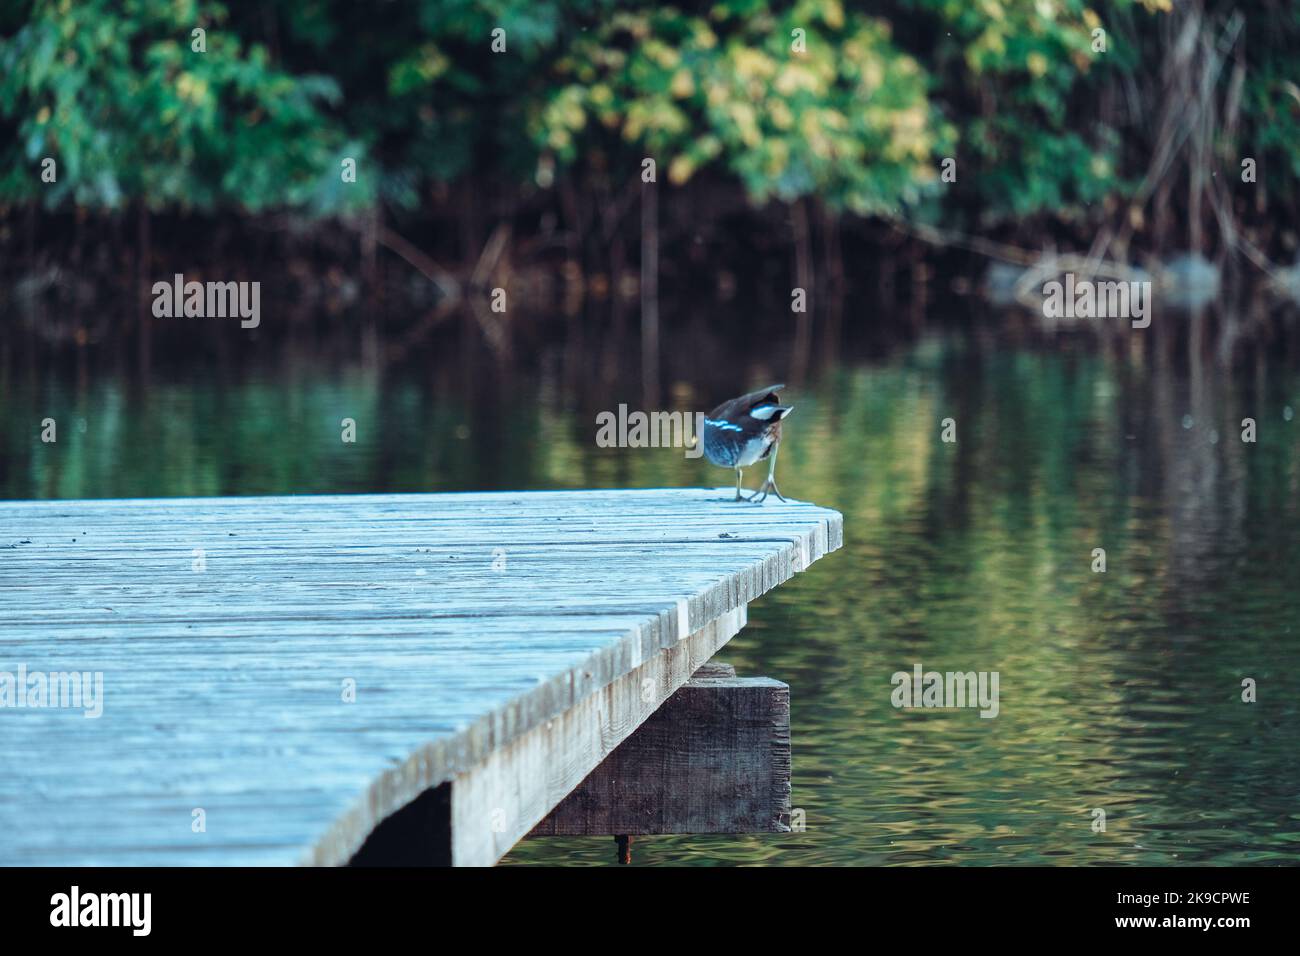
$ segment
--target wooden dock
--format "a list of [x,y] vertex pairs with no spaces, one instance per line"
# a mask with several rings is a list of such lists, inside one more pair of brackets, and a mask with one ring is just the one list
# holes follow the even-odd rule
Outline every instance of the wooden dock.
[[[0,864],[119,865],[346,864],[383,820],[439,792],[450,840],[435,863],[491,865],[533,829],[745,624],[747,604],[842,544],[842,518],[836,512],[797,502],[733,503],[730,488],[638,491],[0,502]],[[72,674],[102,675],[102,699],[70,707]]]

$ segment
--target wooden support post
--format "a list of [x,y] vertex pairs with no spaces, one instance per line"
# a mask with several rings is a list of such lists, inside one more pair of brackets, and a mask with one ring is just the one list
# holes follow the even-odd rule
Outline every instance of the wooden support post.
[[657,834],[789,832],[790,803],[789,687],[770,678],[737,678],[728,665],[705,665],[549,814],[529,835],[606,835],[623,836]]
[[620,864],[631,864],[631,849],[632,837],[628,835],[620,835],[615,837],[617,852],[617,862]]

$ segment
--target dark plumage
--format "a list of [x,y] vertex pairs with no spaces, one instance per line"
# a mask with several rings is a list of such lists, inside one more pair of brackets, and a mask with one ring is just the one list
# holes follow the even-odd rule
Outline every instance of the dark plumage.
[[[781,405],[777,394],[785,385],[777,385],[749,393],[721,404],[705,418],[703,439],[705,456],[714,464],[735,469],[737,473],[737,499],[761,503],[770,491],[784,502],[773,477],[782,429],[782,421],[794,407]],[[741,495],[742,469],[766,458],[770,460],[768,477],[757,493],[747,499]]]

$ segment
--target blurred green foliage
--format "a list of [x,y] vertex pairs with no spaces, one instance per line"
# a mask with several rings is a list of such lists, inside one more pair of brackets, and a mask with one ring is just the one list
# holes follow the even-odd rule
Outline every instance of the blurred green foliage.
[[[382,201],[415,208],[435,185],[490,171],[524,188],[551,183],[556,167],[577,163],[638,173],[642,156],[654,157],[668,180],[679,184],[703,172],[737,179],[755,202],[815,195],[835,209],[895,214],[918,208],[936,190],[941,159],[958,156],[962,181],[984,219],[1050,212],[1062,217],[1132,186],[1146,166],[1124,151],[1145,120],[1113,105],[1137,74],[1156,76],[1166,0],[892,0],[864,13],[838,0],[724,0],[682,8],[616,0],[431,0],[371,7],[337,0],[275,0],[254,6],[189,0],[42,0],[0,15],[0,201],[116,208],[131,200],[209,210],[287,208],[323,215]],[[1239,137],[1300,171],[1297,89],[1287,47],[1300,33],[1300,15],[1264,3],[1236,4],[1263,27],[1252,34]],[[59,162],[58,184],[41,183],[40,160],[48,155]],[[357,183],[342,184],[339,165],[346,156],[357,160]],[[206,52],[191,48],[194,29],[206,30]],[[504,29],[505,52],[491,49],[496,28]],[[1095,50],[1097,29],[1106,29],[1106,52]]]
[[919,197],[919,191],[937,178],[933,155],[952,144],[953,130],[927,99],[927,79],[917,60],[892,46],[888,22],[844,13],[837,0],[803,0],[781,15],[753,3],[717,4],[708,16],[687,16],[672,8],[619,12],[576,40],[554,66],[563,83],[548,91],[529,128],[537,145],[570,162],[606,129],[632,149],[653,157],[667,157],[668,179],[680,184],[709,163],[719,163],[742,181],[751,197],[791,200],[812,194],[859,211],[880,211]]
[[[243,40],[237,32],[223,29],[227,16],[224,7],[187,0],[66,0],[35,4],[30,17],[0,51],[0,112],[18,134],[6,142],[0,173],[0,198],[9,199],[41,198],[48,207],[68,202],[110,209],[137,197],[155,208],[171,204],[208,209],[222,206],[255,210],[272,205],[303,205],[310,200],[344,133],[323,119],[323,108],[339,100],[340,84],[326,74],[292,73],[274,64],[265,46]],[[39,160],[48,156],[59,164],[55,183],[41,182]],[[206,52],[195,52],[194,28],[204,29]]]

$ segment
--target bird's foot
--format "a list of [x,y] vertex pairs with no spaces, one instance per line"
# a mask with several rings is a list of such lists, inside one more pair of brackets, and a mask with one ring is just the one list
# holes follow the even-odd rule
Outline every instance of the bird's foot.
[[781,502],[785,503],[786,499],[781,495],[774,480],[768,479],[763,484],[757,492],[747,500],[755,504],[762,504],[770,492],[776,496]]

